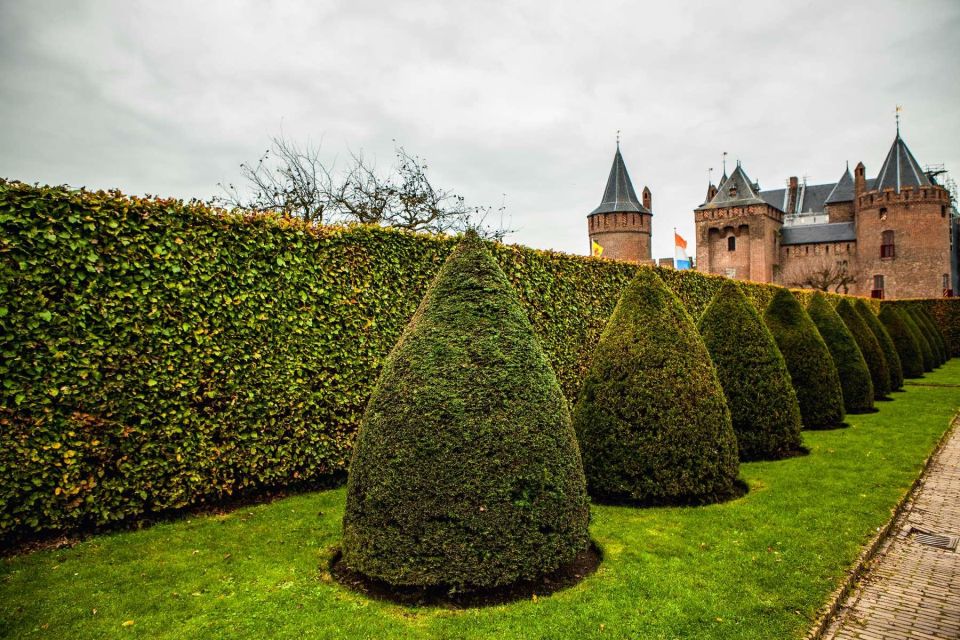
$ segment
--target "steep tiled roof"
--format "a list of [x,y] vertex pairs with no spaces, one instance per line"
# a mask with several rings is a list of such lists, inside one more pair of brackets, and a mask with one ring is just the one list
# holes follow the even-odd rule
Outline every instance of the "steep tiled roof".
[[[839,183],[829,183],[817,185],[807,185],[803,190],[803,198],[800,204],[800,213],[820,213],[824,212],[826,204],[830,204],[830,196]],[[787,205],[785,201],[787,188],[776,189],[763,191],[759,194],[768,204],[782,211]],[[870,190],[875,181],[869,178],[866,182],[866,189]],[[834,199],[833,203],[842,201]],[[852,194],[849,200],[853,200]]]
[[825,204],[839,203],[844,202],[852,202],[855,196],[854,189],[854,182],[848,166],[841,178],[825,200]]
[[735,206],[743,206],[753,204],[763,204],[764,200],[758,195],[758,190],[739,164],[730,176],[720,184],[718,192],[710,202],[702,205],[701,209],[721,208]]
[[638,199],[629,176],[618,145],[601,203],[590,215],[602,213],[621,212],[628,212],[651,213]]
[[898,131],[895,139],[879,172],[874,188],[880,190],[892,188],[899,192],[902,187],[918,187],[931,185],[930,181],[900,136]]
[[855,226],[853,222],[840,222],[836,223],[785,226],[781,230],[781,245],[790,245],[837,242],[850,242],[856,240]]

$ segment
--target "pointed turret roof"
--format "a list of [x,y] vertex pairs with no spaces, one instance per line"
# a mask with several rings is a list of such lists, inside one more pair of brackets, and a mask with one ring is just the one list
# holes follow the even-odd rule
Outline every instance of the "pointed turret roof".
[[896,137],[879,172],[873,188],[877,190],[892,188],[898,192],[905,187],[916,187],[931,186],[930,181],[919,164],[910,151],[901,137],[898,130]]
[[765,204],[764,200],[759,196],[759,189],[749,178],[739,163],[732,174],[720,184],[718,192],[710,202],[700,208],[718,208],[756,204]]
[[833,188],[826,199],[825,204],[839,203],[844,202],[849,202],[853,201],[855,195],[853,178],[848,166],[840,179]]
[[621,212],[636,212],[650,214],[649,210],[642,205],[635,192],[619,148],[618,144],[601,203],[590,215],[602,213]]

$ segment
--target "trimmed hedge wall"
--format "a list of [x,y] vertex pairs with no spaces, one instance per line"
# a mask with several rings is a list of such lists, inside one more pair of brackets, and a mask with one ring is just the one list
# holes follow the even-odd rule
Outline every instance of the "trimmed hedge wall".
[[[346,469],[353,436],[382,363],[456,241],[451,238],[418,235],[377,227],[311,227],[275,216],[247,216],[212,210],[200,204],[0,181],[0,476],[0,538],[102,525],[225,498],[235,494],[324,481]],[[574,402],[597,340],[624,287],[642,266],[497,244],[493,254],[517,291],[568,400]],[[697,319],[725,279],[721,277],[658,268],[661,277]],[[938,323],[949,317],[952,345],[960,345],[960,306],[934,308]],[[743,292],[762,310],[778,287],[744,283]],[[811,292],[796,292],[805,304]]]
[[871,412],[874,408],[874,390],[868,366],[854,337],[828,299],[823,293],[818,292],[813,297],[807,309],[811,318],[816,325],[829,350],[835,364],[841,387],[845,411],[849,413]]
[[889,370],[890,391],[899,391],[903,386],[903,370],[897,349],[887,329],[864,299],[856,299],[853,304],[856,311],[869,327],[879,343]]
[[878,400],[887,398],[891,390],[890,375],[890,369],[878,340],[866,321],[848,300],[844,299],[836,305],[836,311],[856,341],[870,374],[873,385],[874,398]]

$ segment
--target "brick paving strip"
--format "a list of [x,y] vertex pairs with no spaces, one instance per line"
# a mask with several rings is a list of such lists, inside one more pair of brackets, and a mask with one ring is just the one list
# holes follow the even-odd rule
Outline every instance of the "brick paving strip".
[[960,549],[949,550],[926,545],[918,541],[918,532],[960,537],[960,418],[955,418],[953,425],[929,460],[924,471],[888,526],[874,540],[861,557],[850,579],[835,595],[834,603],[807,637],[834,640],[885,640],[904,639],[939,640],[960,639]]

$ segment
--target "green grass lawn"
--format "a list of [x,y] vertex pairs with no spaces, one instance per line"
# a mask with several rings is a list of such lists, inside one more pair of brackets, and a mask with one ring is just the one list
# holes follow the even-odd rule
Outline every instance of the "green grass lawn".
[[573,588],[535,600],[476,610],[412,609],[369,600],[332,583],[326,565],[339,538],[344,496],[343,489],[306,494],[217,516],[195,517],[138,531],[99,536],[70,549],[41,552],[0,561],[0,636],[34,638],[306,638],[506,638],[799,638],[870,537],[886,522],[896,501],[904,494],[960,405],[960,362],[957,358],[879,406],[880,413],[849,417],[850,429],[803,433],[812,455],[783,461],[744,464],[741,473],[751,492],[740,500],[708,507],[640,509],[594,506],[591,532],[606,556],[598,572]]

